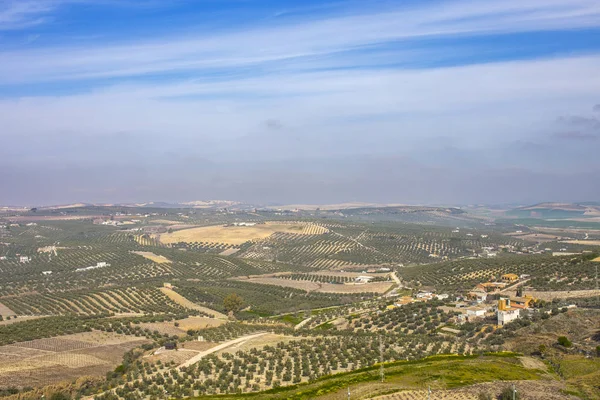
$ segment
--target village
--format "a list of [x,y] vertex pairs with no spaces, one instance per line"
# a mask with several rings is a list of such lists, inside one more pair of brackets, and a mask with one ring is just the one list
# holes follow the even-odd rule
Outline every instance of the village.
[[[523,295],[523,285],[529,280],[529,275],[508,273],[502,275],[498,281],[489,281],[477,284],[474,288],[463,294],[452,295],[445,293],[435,293],[435,287],[422,287],[415,291],[413,295],[402,296],[386,307],[389,310],[416,302],[427,302],[433,300],[441,300],[448,304],[440,308],[447,312],[456,313],[455,323],[459,325],[464,323],[495,319],[497,327],[501,327],[519,318],[536,312],[535,307],[537,299],[530,295]],[[572,308],[576,306],[568,306]]]

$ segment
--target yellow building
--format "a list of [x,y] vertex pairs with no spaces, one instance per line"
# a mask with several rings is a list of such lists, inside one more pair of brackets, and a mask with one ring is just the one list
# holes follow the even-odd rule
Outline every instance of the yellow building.
[[519,279],[518,275],[511,273],[506,274],[502,275],[501,280],[504,282],[509,282],[507,283],[519,281],[517,280]]

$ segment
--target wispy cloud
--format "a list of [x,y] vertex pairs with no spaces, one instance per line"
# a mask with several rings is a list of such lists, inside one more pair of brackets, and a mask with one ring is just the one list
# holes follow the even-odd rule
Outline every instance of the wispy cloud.
[[47,1],[31,0],[0,0],[0,30],[14,30],[28,28],[46,22],[59,3],[52,0]]
[[[416,7],[386,9],[385,12],[366,12],[354,15],[330,16],[320,19],[302,17],[284,24],[273,22],[269,25],[236,31],[213,32],[196,36],[190,35],[140,40],[129,40],[125,43],[106,45],[91,43],[81,47],[62,46],[54,48],[0,53],[0,77],[7,77],[0,83],[34,82],[99,78],[130,77],[154,73],[168,73],[185,72],[198,74],[213,69],[228,68],[277,66],[281,62],[301,63],[307,60],[324,59],[324,68],[333,57],[341,66],[353,66],[361,57],[360,53],[348,57],[347,52],[370,49],[374,58],[381,51],[399,61],[406,60],[413,51],[423,51],[421,39],[470,36],[498,33],[552,30],[566,30],[600,26],[600,7],[596,0],[546,0],[486,2],[464,0],[452,3],[430,3]],[[47,6],[39,11],[40,2],[31,2],[27,16],[34,17],[53,6]],[[390,53],[389,45],[393,45],[396,53]]]

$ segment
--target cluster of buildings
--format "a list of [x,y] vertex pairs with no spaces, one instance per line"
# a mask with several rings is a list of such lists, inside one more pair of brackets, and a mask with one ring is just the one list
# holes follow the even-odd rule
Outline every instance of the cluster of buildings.
[[433,289],[428,289],[426,288],[421,290],[413,296],[403,296],[394,302],[394,304],[388,306],[387,309],[393,309],[408,304],[415,302],[425,302],[436,299],[439,300],[444,300],[449,298],[449,294],[437,294],[433,292]]
[[456,308],[460,310],[461,314],[459,318],[459,322],[471,321],[488,316],[496,316],[498,326],[502,326],[520,317],[523,311],[531,307],[535,299],[531,296],[512,296],[500,292],[506,287],[530,276],[526,275],[519,275],[512,273],[508,273],[501,276],[500,281],[482,283],[477,285],[465,295],[462,302],[457,302]]

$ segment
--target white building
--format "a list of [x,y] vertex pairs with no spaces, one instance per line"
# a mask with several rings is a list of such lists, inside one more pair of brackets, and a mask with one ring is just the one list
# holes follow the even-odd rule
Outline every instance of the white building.
[[417,292],[416,298],[431,298],[433,295],[434,294],[430,291],[422,291],[418,293]]
[[52,271],[42,271],[42,274],[46,276],[49,275],[53,274],[52,273]]
[[359,276],[355,278],[355,283],[358,284],[365,284],[370,282],[373,278],[374,277],[368,276]]
[[476,318],[481,318],[485,316],[485,312],[486,312],[485,308],[478,307],[472,306],[474,307],[467,307],[466,310],[466,314],[469,319]]
[[509,309],[511,310],[501,311],[499,310],[497,314],[498,322],[498,326],[502,326],[519,318],[520,313],[520,309]]
[[20,256],[19,261],[19,262],[23,263],[27,263],[31,261],[31,258],[27,256]]

